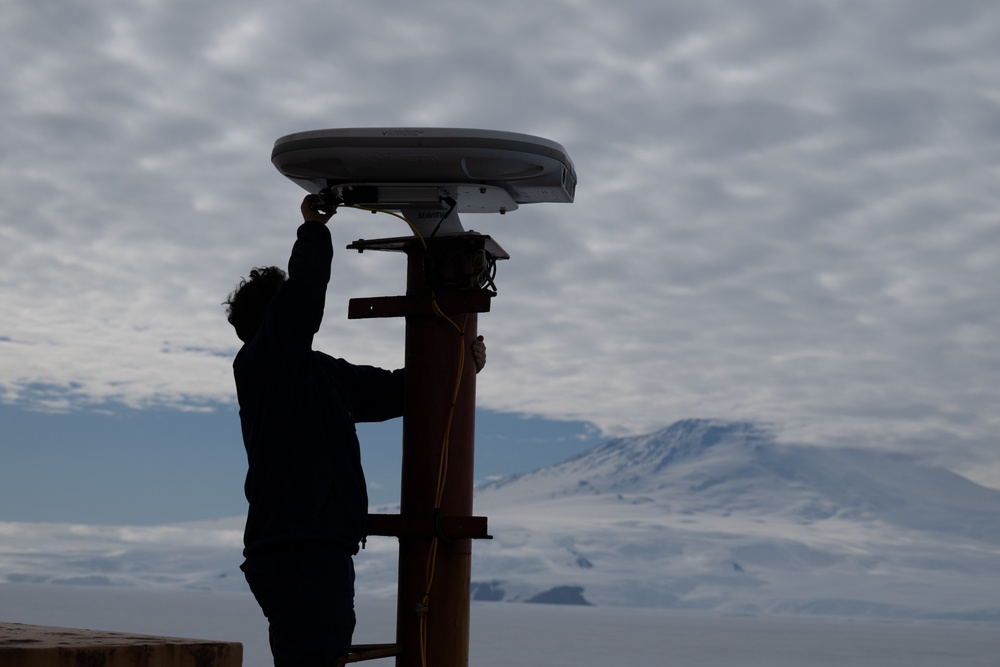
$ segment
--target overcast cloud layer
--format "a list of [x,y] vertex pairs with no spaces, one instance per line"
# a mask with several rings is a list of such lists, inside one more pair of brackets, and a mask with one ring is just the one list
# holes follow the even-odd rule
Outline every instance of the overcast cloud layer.
[[[1000,486],[996,447],[1000,328],[1000,194],[1000,6],[994,1],[691,1],[410,2],[10,0],[0,12],[0,401],[61,409],[111,402],[200,408],[235,398],[229,365],[238,345],[219,304],[251,266],[286,262],[303,192],[276,172],[268,160],[274,139],[291,132],[329,127],[396,126],[474,127],[536,134],[562,143],[576,164],[580,183],[575,204],[532,204],[505,217],[464,215],[466,226],[492,235],[513,257],[498,268],[499,295],[479,326],[490,344],[490,371],[479,384],[479,403],[490,408],[593,421],[609,433],[644,432],[688,416],[772,421],[791,439],[907,447]],[[394,218],[343,210],[332,222],[338,252],[319,348],[356,361],[396,367],[402,363],[402,322],[346,320],[348,298],[402,293],[405,279],[400,255],[343,251],[351,240],[407,233]]]

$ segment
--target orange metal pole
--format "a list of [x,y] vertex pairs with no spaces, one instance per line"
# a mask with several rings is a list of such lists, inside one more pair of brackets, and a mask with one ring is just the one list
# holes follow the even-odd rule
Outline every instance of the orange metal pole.
[[[477,335],[477,313],[433,314],[407,314],[405,341],[406,401],[404,413],[400,518],[428,521],[441,528],[443,516],[468,517],[472,514],[476,372],[469,347]],[[440,533],[436,536],[400,536],[397,641],[401,651],[395,662],[400,667],[464,667],[468,666],[471,559],[471,538],[445,539]],[[430,296],[423,247],[413,246],[407,250],[407,297]],[[449,270],[446,266],[435,266],[436,270]]]

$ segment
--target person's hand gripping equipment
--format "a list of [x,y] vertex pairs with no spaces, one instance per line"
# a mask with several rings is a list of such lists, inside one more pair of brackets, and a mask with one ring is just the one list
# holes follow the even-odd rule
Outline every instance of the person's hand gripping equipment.
[[313,221],[326,224],[335,212],[335,207],[328,206],[320,195],[314,194],[309,194],[304,198],[300,207],[304,221],[308,222]]
[[472,352],[477,374],[482,370],[486,363],[486,349],[484,341],[484,337],[481,334],[472,344]]

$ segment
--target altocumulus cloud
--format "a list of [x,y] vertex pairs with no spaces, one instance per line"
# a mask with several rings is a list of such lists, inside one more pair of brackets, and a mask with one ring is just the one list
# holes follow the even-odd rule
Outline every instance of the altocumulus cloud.
[[[281,135],[305,129],[379,125],[479,127],[537,134],[564,144],[581,177],[576,204],[526,207],[503,218],[466,216],[465,225],[493,235],[513,257],[499,267],[499,298],[480,324],[490,343],[491,375],[480,384],[480,402],[491,408],[591,421],[610,433],[640,432],[689,415],[761,420],[782,425],[788,438],[906,447],[959,467],[976,465],[981,480],[1000,485],[996,454],[1000,255],[997,195],[1000,9],[994,2],[741,1],[506,2],[501,9],[468,3],[190,2],[12,0],[0,22],[0,193],[1,400],[64,409],[111,401],[137,406],[199,407],[233,400],[228,358],[238,349],[218,303],[251,266],[286,261],[300,194],[268,162],[271,143]],[[346,322],[347,298],[398,293],[403,287],[402,259],[338,251],[320,347],[365,363],[401,364],[399,322]],[[333,222],[337,243],[404,233],[392,219],[344,210]]]

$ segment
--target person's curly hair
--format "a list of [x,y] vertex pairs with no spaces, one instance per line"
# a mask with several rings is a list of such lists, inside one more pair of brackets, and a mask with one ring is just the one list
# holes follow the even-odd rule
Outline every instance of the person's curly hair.
[[259,328],[272,298],[287,279],[285,271],[275,266],[254,268],[250,271],[249,278],[241,280],[237,287],[222,304],[228,307],[226,311],[229,323],[233,325],[239,338],[245,343],[251,340]]

